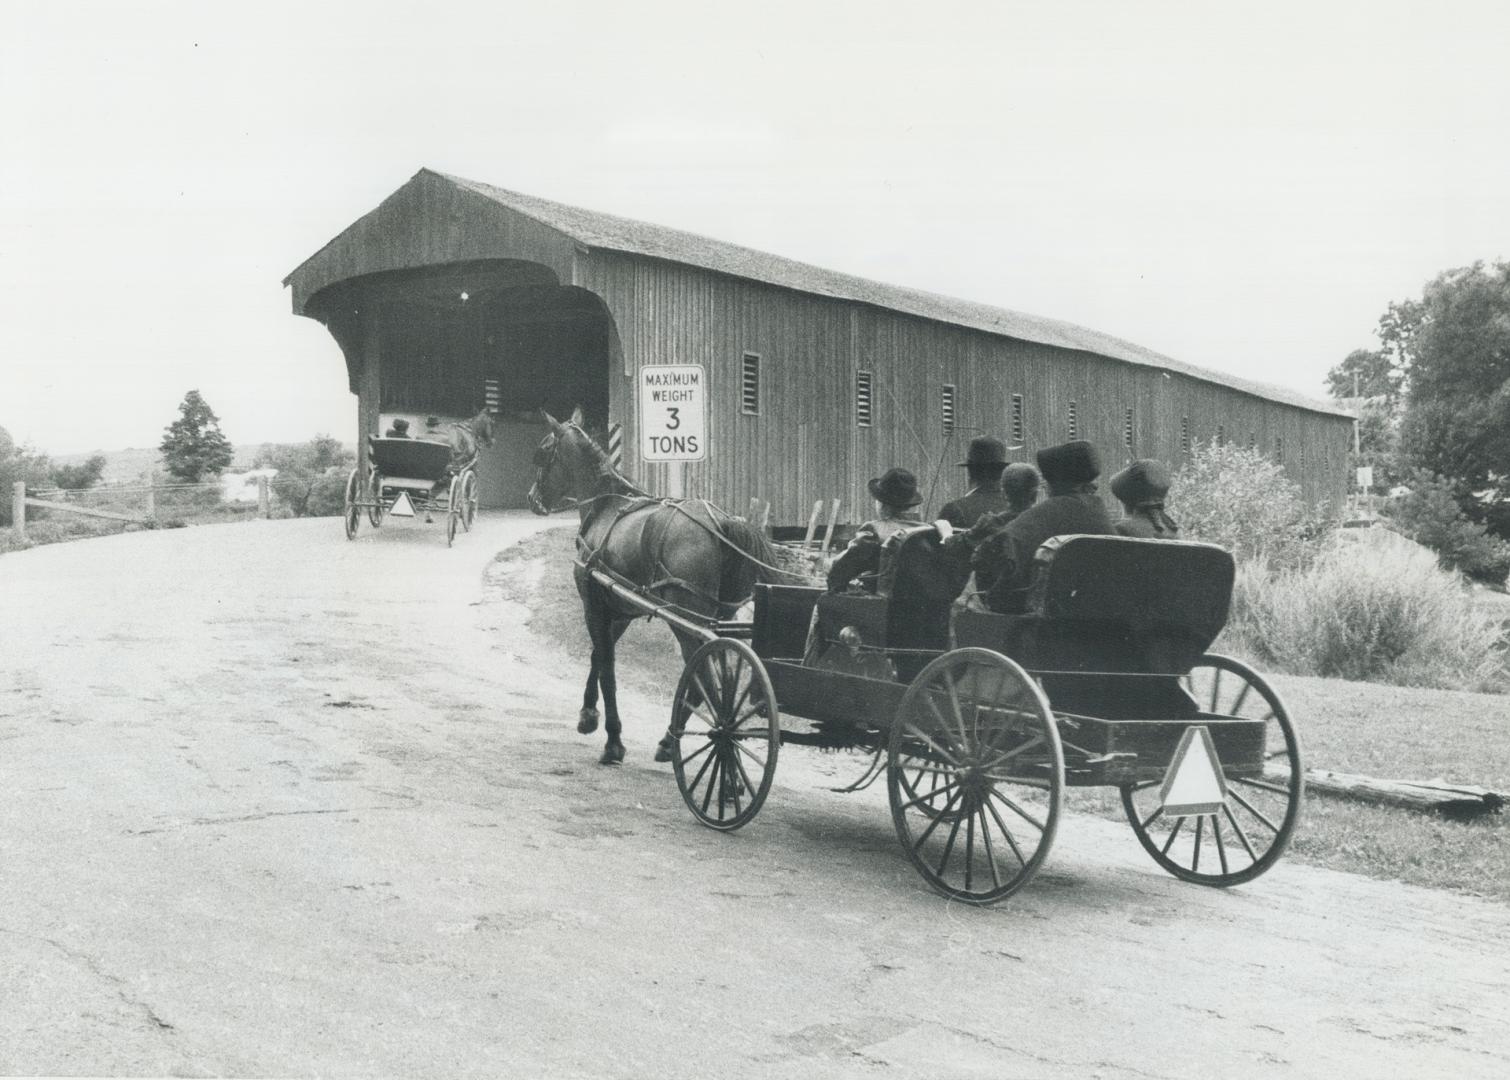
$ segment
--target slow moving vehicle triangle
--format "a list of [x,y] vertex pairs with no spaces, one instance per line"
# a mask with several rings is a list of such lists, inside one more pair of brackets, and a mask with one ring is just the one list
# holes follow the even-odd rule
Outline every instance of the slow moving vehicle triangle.
[[1189,816],[1213,814],[1219,811],[1226,802],[1226,789],[1217,754],[1208,728],[1202,724],[1186,728],[1165,776],[1161,790],[1161,799],[1165,816]]
[[400,492],[397,498],[388,512],[391,516],[398,516],[415,517],[413,506],[406,492]]

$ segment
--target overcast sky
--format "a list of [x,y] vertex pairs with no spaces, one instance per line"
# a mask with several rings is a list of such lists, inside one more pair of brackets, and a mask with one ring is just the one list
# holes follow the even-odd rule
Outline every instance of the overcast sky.
[[51,453],[156,445],[186,389],[200,389],[235,442],[296,441],[324,432],[355,439],[355,408],[338,348],[319,324],[291,316],[284,275],[424,166],[577,205],[686,229],[843,271],[1081,323],[1191,362],[1321,396],[1325,369],[1372,339],[1377,316],[1445,268],[1510,256],[1510,6],[1503,1],[1236,3],[1181,2],[762,3],[268,3],[41,3],[2,0],[0,33],[0,427]]

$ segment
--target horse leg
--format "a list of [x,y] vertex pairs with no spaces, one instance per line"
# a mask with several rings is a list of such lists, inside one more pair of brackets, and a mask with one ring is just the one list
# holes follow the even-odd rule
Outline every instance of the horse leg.
[[592,585],[578,583],[584,606],[584,617],[591,645],[590,669],[586,682],[577,727],[578,733],[589,734],[596,730],[599,722],[598,701],[604,635],[603,630],[609,618],[607,611]]
[[[672,728],[669,724],[667,731],[658,742],[654,757],[655,762],[663,763],[672,761],[676,740]],[[692,656],[703,643],[700,639],[683,633],[673,628],[672,632],[676,635],[682,654],[685,667],[690,661]],[[690,705],[698,704],[703,698],[695,683],[689,690],[688,701]]]
[[605,717],[606,744],[600,759],[600,764],[620,764],[625,756],[625,748],[621,740],[621,723],[617,709],[615,663],[615,645],[629,625],[628,621],[612,621],[606,628],[603,638],[602,656],[596,666],[599,684],[602,692]]

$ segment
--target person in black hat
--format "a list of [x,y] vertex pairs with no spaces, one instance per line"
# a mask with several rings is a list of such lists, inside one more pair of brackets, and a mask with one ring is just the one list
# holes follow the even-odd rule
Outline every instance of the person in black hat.
[[1054,536],[1073,534],[1111,535],[1115,531],[1095,485],[1101,469],[1099,456],[1091,443],[1079,440],[1040,450],[1037,455],[1038,467],[1048,488],[1048,498],[1018,515],[1005,527],[998,561],[993,568],[997,576],[987,595],[987,606],[1001,612],[1022,612],[1034,567],[1034,556],[1041,543]]
[[922,501],[915,475],[904,468],[891,468],[881,477],[868,481],[868,489],[877,503],[878,517],[861,525],[845,551],[837,558],[827,574],[828,591],[836,593],[858,577],[869,592],[884,591],[884,570],[882,553],[888,542],[923,524],[916,508]]
[[385,437],[407,439],[412,438],[409,434],[409,420],[401,418],[397,418],[392,421],[391,427],[385,432]]
[[987,436],[971,439],[965,461],[958,464],[966,468],[970,487],[966,495],[945,505],[938,515],[957,530],[969,530],[982,516],[1009,510],[1011,505],[1003,488],[1003,472],[1007,465],[1005,444],[999,439]]
[[1134,462],[1113,477],[1109,485],[1112,492],[1123,505],[1125,517],[1114,525],[1118,533],[1128,537],[1155,539],[1178,539],[1179,527],[1165,511],[1164,503],[1170,484],[1169,474],[1165,466],[1156,460],[1143,459]]

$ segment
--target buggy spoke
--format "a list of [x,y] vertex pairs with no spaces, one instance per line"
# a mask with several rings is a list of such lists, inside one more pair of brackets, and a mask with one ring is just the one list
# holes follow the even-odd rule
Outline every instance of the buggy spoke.
[[[731,747],[727,754],[728,758],[737,771],[747,790],[753,792],[758,788],[751,780],[735,749],[743,749],[732,743]],[[764,762],[760,762],[763,768]]]
[[1223,811],[1236,835],[1252,861],[1257,862],[1258,857],[1255,853],[1251,844],[1246,834],[1228,806],[1224,805]]
[[[946,741],[953,742],[953,736],[949,722],[940,711],[931,693],[925,693],[924,698],[939,725],[939,735]],[[922,730],[915,723],[911,726],[921,735]],[[947,754],[952,762],[956,760],[952,754]]]
[[1043,745],[1045,741],[1042,735],[1038,735],[1028,742],[1023,744],[992,759],[981,763],[981,768],[990,769],[1032,748]]
[[1214,673],[1211,690],[1210,712],[1214,714],[1217,713],[1217,707],[1219,699],[1219,692],[1221,681],[1221,668],[1215,668]]
[[914,851],[920,849],[934,831],[945,819],[949,814],[952,807],[962,799],[963,792],[958,792],[951,797],[937,817],[933,818],[928,826],[912,845]]
[[959,762],[954,755],[940,746],[925,732],[914,725],[909,725],[909,734],[920,739],[933,749],[952,765],[958,766]]
[[1252,684],[1244,682],[1241,690],[1232,705],[1229,715],[1240,716],[1240,711],[1242,706],[1252,689]]
[[1228,861],[1219,821],[1214,813],[1211,817],[1213,839],[1216,847],[1223,875],[1229,874]]
[[750,758],[752,762],[756,763],[763,771],[765,766],[766,758],[761,756],[738,741],[734,741],[730,743],[735,749]]
[[1161,805],[1154,810],[1148,817],[1140,822],[1140,827],[1146,830],[1148,826],[1161,817],[1164,812],[1164,807]]
[[946,670],[944,674],[944,682],[947,687],[951,713],[956,723],[962,746],[968,746],[970,741],[965,728],[965,724],[959,697],[958,688],[954,680],[952,673]]
[[[722,761],[716,753],[710,756],[708,764],[713,766],[707,787],[704,793],[701,806],[702,812],[706,815],[713,791],[722,775]],[[694,782],[693,786],[694,790],[698,786]]]
[[1014,801],[992,787],[988,793],[1002,802],[1010,809],[1034,826],[1042,833],[1046,830],[1046,824],[1036,819]]
[[1232,777],[1233,782],[1268,791],[1283,796],[1288,796],[1290,791],[1289,787],[1245,777]]
[[973,873],[975,822],[976,808],[972,808],[966,819],[966,835],[967,839],[965,859],[965,891],[970,891],[973,878]]
[[710,740],[705,742],[701,747],[691,754],[682,756],[682,764],[684,768],[698,757],[712,749],[715,744]]
[[938,877],[942,878],[958,834],[960,823],[959,817],[955,816],[936,872]]
[[1169,834],[1160,853],[1166,856],[1176,837],[1183,827],[1187,819],[1183,817],[1177,819],[1176,824]]
[[1012,832],[993,805],[987,800],[983,804],[997,824],[1013,853],[1022,866],[1026,868],[1026,860],[1014,838]]
[[[710,755],[701,767],[692,781],[688,786],[689,790],[695,791],[706,772],[716,759],[716,755]],[[710,740],[703,749],[698,751],[699,756],[705,750],[710,749],[715,745]]]
[[1203,827],[1206,816],[1202,815],[1196,817],[1193,851],[1193,859],[1191,867],[1192,872],[1198,872],[1201,849]]
[[986,856],[986,860],[991,872],[994,887],[999,890],[1002,884],[990,836],[990,830],[986,815],[985,808],[977,808],[981,818],[981,826],[980,831],[984,845]]
[[926,794],[918,796],[901,805],[900,809],[905,810],[918,806],[959,788],[957,780],[944,786],[933,788]]
[[1278,834],[1280,830],[1273,822],[1233,789],[1229,789],[1229,795],[1248,811],[1247,812],[1264,824],[1271,832]]

